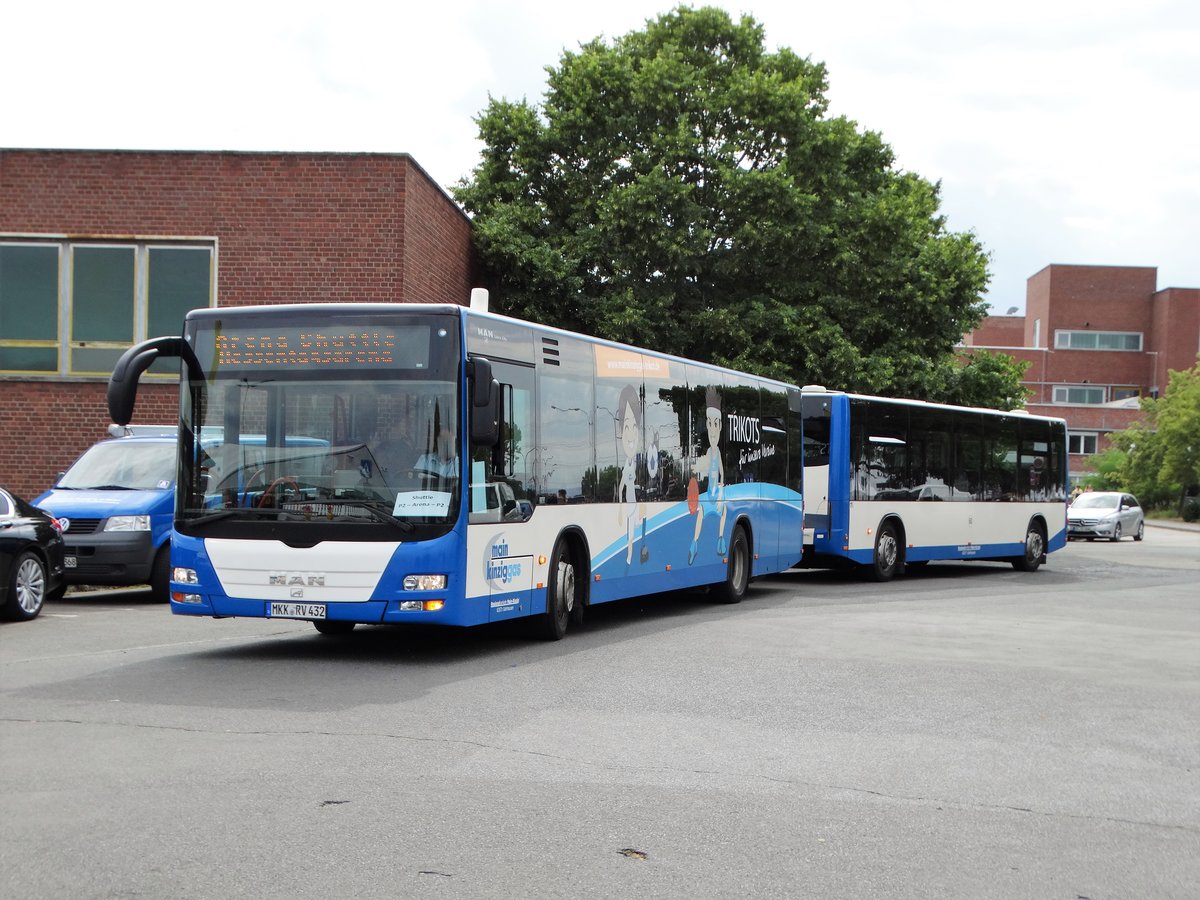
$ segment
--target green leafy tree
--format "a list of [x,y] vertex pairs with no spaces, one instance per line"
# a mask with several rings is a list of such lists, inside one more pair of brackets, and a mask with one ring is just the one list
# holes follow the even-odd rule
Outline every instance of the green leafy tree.
[[[1178,486],[1164,482],[1162,476],[1163,446],[1158,433],[1149,422],[1137,422],[1125,430],[1109,435],[1110,448],[1107,452],[1117,464],[1106,487],[1116,490],[1126,490],[1134,493],[1146,507],[1152,508],[1170,504]],[[1155,402],[1145,401],[1144,406]]]
[[[1125,478],[1123,474],[1127,460],[1127,452],[1117,447],[1111,446],[1090,458],[1090,463],[1095,471],[1082,477],[1081,483],[1095,490],[1108,491],[1119,491],[1125,488]],[[1143,502],[1150,503],[1147,495]]]
[[965,406],[982,406],[1006,410],[1023,408],[1028,397],[1028,391],[1021,383],[1030,362],[1018,360],[1005,353],[972,348],[960,355],[961,366],[942,366],[934,372],[936,379],[928,392],[944,402]]
[[785,48],[766,52],[763,27],[748,15],[735,22],[721,9],[680,7],[613,41],[592,40],[551,67],[543,106],[492,98],[477,120],[484,147],[480,164],[454,193],[474,218],[478,246],[499,311],[794,381],[941,400],[961,395],[995,407],[1021,395],[1014,372],[988,360],[979,376],[961,371],[951,348],[983,318],[986,256],[974,235],[947,231],[936,184],[896,168],[893,153],[878,135],[828,113],[826,68]]
[[1200,361],[1189,370],[1170,371],[1167,390],[1160,399],[1144,399],[1141,404],[1147,418],[1109,436],[1112,458],[1119,461],[1110,477],[1115,482],[1114,487],[1134,492],[1143,503],[1152,506],[1165,506],[1177,502],[1181,516],[1187,494],[1200,485]]
[[1155,402],[1154,418],[1163,447],[1162,456],[1162,480],[1179,484],[1179,506],[1181,515],[1187,492],[1200,484],[1200,360],[1190,370],[1170,372],[1167,390],[1163,397]]

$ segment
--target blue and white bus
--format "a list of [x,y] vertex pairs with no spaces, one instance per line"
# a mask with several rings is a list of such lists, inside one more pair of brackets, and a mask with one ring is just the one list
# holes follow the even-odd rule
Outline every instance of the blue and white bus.
[[[182,337],[153,339],[130,349],[117,364],[109,384],[109,409],[117,425],[131,420],[139,374],[160,357],[182,357],[178,474],[172,544],[171,609],[183,615],[310,619],[321,634],[347,633],[357,623],[432,623],[467,626],[526,616],[545,638],[558,640],[590,604],[709,584],[720,599],[737,603],[753,578],[793,567],[804,553],[799,389],[790,385],[488,313],[483,302],[477,308],[422,304],[324,304],[204,309],[187,314]],[[219,444],[196,437],[220,433]]]
[[1067,460],[1065,421],[1054,418],[843,393],[812,386],[802,388],[805,517],[805,566],[834,566],[848,562],[860,564],[879,582],[932,560],[1003,560],[1024,571],[1034,571],[1045,561],[1047,552],[1063,548],[1066,540]]

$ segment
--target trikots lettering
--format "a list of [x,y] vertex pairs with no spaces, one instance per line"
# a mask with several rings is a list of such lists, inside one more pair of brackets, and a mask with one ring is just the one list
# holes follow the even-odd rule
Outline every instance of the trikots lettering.
[[761,432],[760,419],[756,417],[749,417],[732,414],[726,414],[726,436],[729,441],[739,443],[756,444],[761,443]]

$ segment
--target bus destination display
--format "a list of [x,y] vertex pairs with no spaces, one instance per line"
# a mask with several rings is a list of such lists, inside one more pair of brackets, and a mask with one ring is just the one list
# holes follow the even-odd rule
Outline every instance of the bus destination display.
[[212,366],[227,369],[299,368],[314,369],[377,368],[426,368],[429,332],[426,326],[398,329],[352,328],[275,328],[256,331],[245,329],[215,329],[212,338]]

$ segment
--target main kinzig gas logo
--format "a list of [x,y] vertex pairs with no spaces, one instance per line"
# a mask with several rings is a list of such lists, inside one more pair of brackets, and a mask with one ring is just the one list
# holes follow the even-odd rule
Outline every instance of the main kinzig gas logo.
[[514,561],[508,561],[509,547],[503,533],[489,541],[490,552],[489,558],[485,560],[485,578],[490,583],[508,584],[520,576],[522,571],[522,563]]

